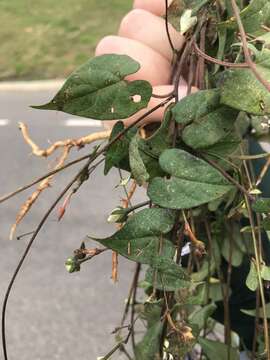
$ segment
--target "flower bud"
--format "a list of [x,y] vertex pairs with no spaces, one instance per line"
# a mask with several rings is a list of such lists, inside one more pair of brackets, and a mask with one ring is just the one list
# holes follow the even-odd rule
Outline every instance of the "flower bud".
[[112,211],[107,220],[110,223],[122,223],[126,221],[128,216],[127,215],[127,209],[125,209],[121,207],[117,207]]
[[80,265],[77,258],[75,257],[70,257],[66,260],[65,264],[66,270],[70,273],[71,273],[75,272],[80,271]]

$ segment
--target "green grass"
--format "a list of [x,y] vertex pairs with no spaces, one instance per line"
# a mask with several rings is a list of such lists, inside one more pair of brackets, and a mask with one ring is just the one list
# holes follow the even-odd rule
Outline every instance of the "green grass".
[[65,77],[94,54],[94,50],[97,43],[104,35],[116,33],[121,18],[131,7],[131,0],[0,0],[0,80],[13,79],[45,79]]

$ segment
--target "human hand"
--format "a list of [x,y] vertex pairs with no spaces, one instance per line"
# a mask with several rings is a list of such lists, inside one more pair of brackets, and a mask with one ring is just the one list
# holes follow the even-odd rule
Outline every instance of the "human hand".
[[[128,80],[147,80],[153,87],[153,93],[157,95],[162,95],[170,93],[174,88],[170,83],[171,70],[172,70],[171,62],[173,53],[169,43],[165,29],[165,20],[159,17],[165,13],[165,0],[134,0],[133,9],[122,19],[117,36],[107,36],[100,41],[97,46],[96,51],[97,56],[111,53],[127,55],[139,62],[141,67],[138,72],[127,77]],[[165,100],[152,97],[147,108],[140,111],[128,119],[124,121],[127,126],[135,121],[148,110],[149,110]],[[183,45],[185,40],[183,36],[178,32],[169,24],[169,31],[174,47],[179,50]],[[164,108],[162,107],[144,119],[146,123],[161,121],[163,117]],[[179,89],[179,98],[186,96],[187,87],[185,81],[182,79]],[[115,123],[112,121],[107,121],[104,125],[110,127]],[[172,3],[172,0],[167,3]]]

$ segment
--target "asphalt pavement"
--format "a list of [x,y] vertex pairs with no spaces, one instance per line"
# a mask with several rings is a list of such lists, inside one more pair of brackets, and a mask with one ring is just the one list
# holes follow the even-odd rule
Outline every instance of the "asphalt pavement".
[[[63,220],[58,223],[56,211],[52,214],[40,233],[16,280],[7,309],[7,340],[9,360],[53,360],[94,359],[107,353],[115,343],[114,335],[110,334],[119,323],[135,265],[121,257],[119,265],[120,278],[118,284],[113,284],[110,278],[111,268],[111,254],[107,252],[84,264],[80,273],[68,274],[64,266],[65,261],[80,244],[87,234],[99,237],[109,235],[115,231],[115,226],[107,224],[106,219],[111,210],[118,205],[123,194],[121,189],[114,189],[119,182],[118,173],[113,171],[105,178],[102,165],[74,197]],[[46,146],[50,143],[60,139],[80,137],[88,133],[101,130],[100,123],[87,120],[57,112],[34,110],[28,105],[39,105],[49,100],[56,90],[9,90],[0,90],[0,196],[15,189],[37,177],[46,173],[53,163],[50,159],[46,160],[34,157],[22,138],[17,122],[22,121],[28,125],[32,138],[41,146]],[[31,194],[31,189],[0,205],[0,299],[1,303],[12,274],[28,242],[28,236],[20,240],[8,241],[10,228],[23,201]],[[17,235],[33,230],[58,194],[74,175],[79,165],[57,176],[53,182],[53,187],[45,191],[18,228]],[[73,152],[72,158],[83,155],[88,149]],[[137,200],[143,200],[144,194],[142,189]],[[94,243],[88,242],[87,247],[96,246]],[[114,359],[122,359],[117,354]]]

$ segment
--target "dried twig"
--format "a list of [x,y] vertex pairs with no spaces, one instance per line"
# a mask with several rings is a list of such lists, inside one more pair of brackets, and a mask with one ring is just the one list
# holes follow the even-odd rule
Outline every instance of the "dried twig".
[[[12,240],[14,236],[14,234],[18,225],[30,210],[32,206],[38,198],[42,192],[50,186],[50,181],[52,180],[53,176],[54,175],[51,175],[43,180],[38,186],[37,188],[21,207],[21,208],[18,214],[17,214],[15,223],[12,226],[10,232],[9,239]],[[55,168],[59,168],[59,167],[63,166],[64,162],[66,159],[70,150],[70,146],[67,146],[64,150],[62,155],[59,160]]]
[[[39,148],[39,147],[31,138],[27,127],[25,123],[20,122],[19,127],[22,132],[23,137],[25,141],[31,148],[34,155],[41,157],[47,157],[51,155],[56,149],[62,148],[63,152],[54,168],[56,170],[63,167],[64,163],[67,158],[72,147],[78,147],[80,148],[95,141],[100,140],[107,139],[110,135],[111,131],[109,130],[101,132],[93,133],[78,139],[69,139],[61,141],[57,141],[47,149],[43,150]],[[41,181],[38,187],[22,206],[17,216],[14,224],[12,225],[9,238],[12,240],[15,232],[18,225],[30,210],[32,206],[39,197],[44,190],[50,187],[51,179],[52,181],[54,175],[50,175]],[[63,210],[58,218],[60,220],[65,212]]]
[[27,127],[25,123],[20,122],[19,127],[22,132],[23,137],[26,142],[31,148],[34,155],[42,157],[47,157],[51,155],[54,151],[60,148],[73,147],[78,147],[80,148],[86,145],[94,142],[100,140],[108,139],[112,130],[108,130],[89,134],[89,135],[82,137],[78,139],[68,139],[56,142],[46,149],[40,149],[38,145],[30,138],[29,132]]

